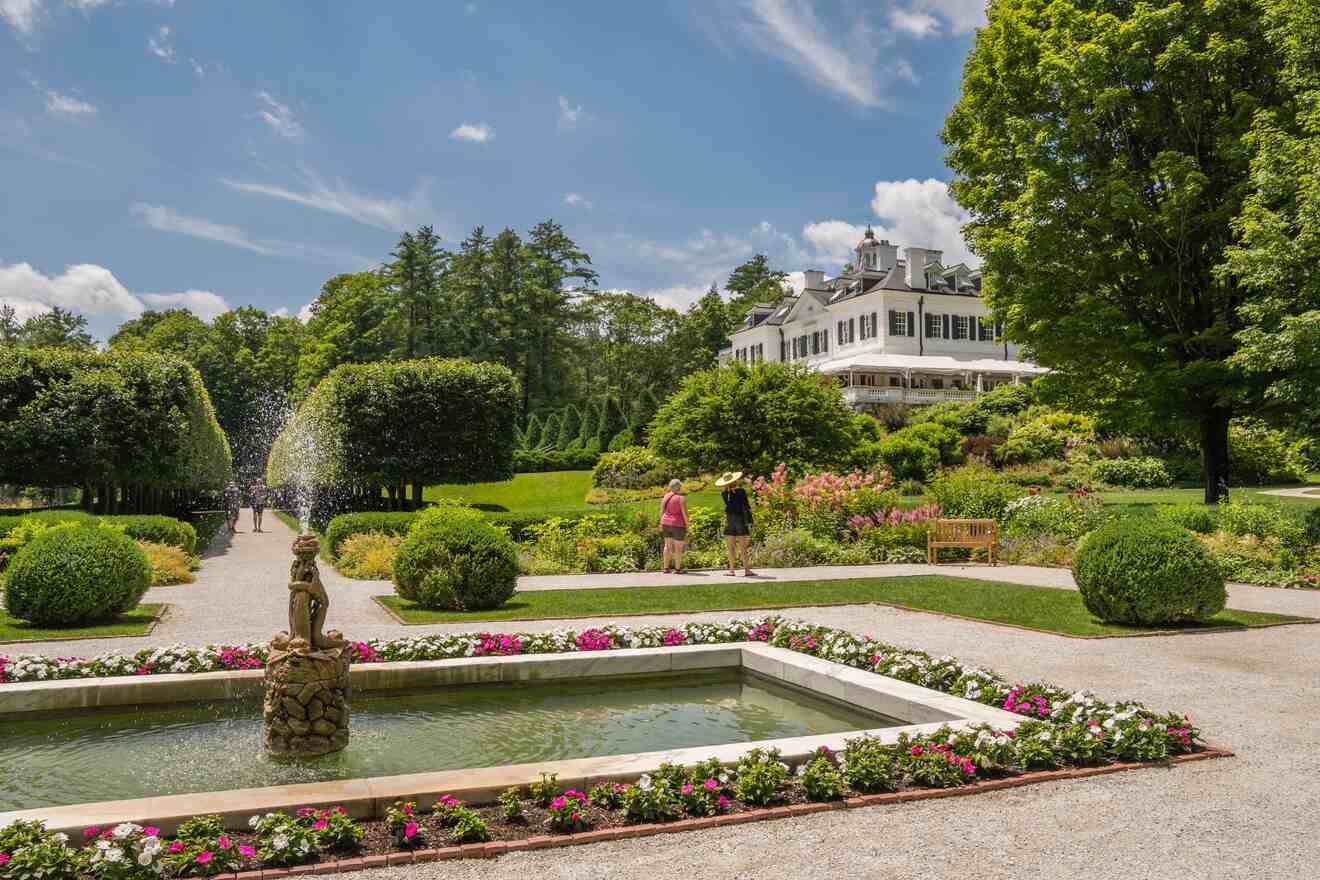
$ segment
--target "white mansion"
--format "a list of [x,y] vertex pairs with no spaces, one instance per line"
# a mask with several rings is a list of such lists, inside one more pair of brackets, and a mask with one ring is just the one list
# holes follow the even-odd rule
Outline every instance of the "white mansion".
[[750,310],[723,356],[745,362],[800,361],[839,380],[846,397],[855,407],[896,402],[919,403],[970,399],[998,384],[1019,382],[1044,373],[1045,369],[1018,359],[1016,347],[1000,340],[1001,335],[980,295],[981,273],[964,265],[942,266],[942,251],[908,246],[900,260],[897,246],[876,238],[868,226],[852,267],[828,281],[820,271],[807,270],[805,291],[773,303],[759,303]]

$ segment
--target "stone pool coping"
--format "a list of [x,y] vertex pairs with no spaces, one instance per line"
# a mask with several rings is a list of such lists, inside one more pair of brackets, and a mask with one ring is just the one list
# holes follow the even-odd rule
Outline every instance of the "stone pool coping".
[[[195,815],[220,814],[231,828],[244,828],[253,813],[342,805],[354,819],[377,818],[396,800],[412,800],[425,810],[443,793],[474,803],[493,801],[503,789],[539,781],[543,772],[557,773],[562,786],[582,786],[598,780],[628,782],[666,762],[691,764],[713,756],[730,765],[754,747],[781,749],[786,760],[802,760],[821,745],[840,751],[848,739],[867,734],[887,743],[896,741],[900,733],[930,733],[945,724],[958,728],[987,722],[1001,729],[1014,729],[1023,716],[895,679],[757,642],[560,654],[503,656],[353,665],[352,686],[366,690],[644,675],[736,667],[816,696],[911,722],[902,726],[821,735],[491,767],[443,771],[45,807],[0,813],[0,827],[18,819],[42,819],[51,829],[79,833],[82,828],[130,821],[171,832],[181,821]],[[262,670],[214,673],[115,677],[6,685],[0,693],[0,716],[55,710],[239,698],[262,691]]]

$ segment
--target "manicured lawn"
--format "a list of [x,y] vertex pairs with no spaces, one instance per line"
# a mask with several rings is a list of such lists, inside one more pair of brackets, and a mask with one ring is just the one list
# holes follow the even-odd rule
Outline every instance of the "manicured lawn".
[[[426,487],[424,495],[425,500],[460,499],[473,504],[485,505],[497,515],[505,512],[528,515],[575,514],[624,510],[639,510],[658,513],[659,499],[608,505],[587,504],[584,499],[591,488],[591,471],[560,471],[516,475],[510,481],[472,484],[447,484]],[[719,492],[712,486],[688,496],[689,506],[722,507]]]
[[[976,580],[937,575],[822,581],[775,582],[733,581],[712,572],[710,584],[520,592],[500,609],[481,612],[455,612],[422,610],[396,596],[377,597],[408,624],[419,624],[571,618],[876,603],[956,615],[983,621],[1020,626],[1052,633],[1082,636],[1124,636],[1152,630],[1100,623],[1085,608],[1078,593],[1073,591]],[[1309,620],[1305,618],[1227,609],[1207,624],[1192,628],[1253,626]]]
[[114,621],[89,626],[57,629],[39,627],[12,617],[0,610],[0,642],[40,640],[53,641],[116,636],[138,636],[146,634],[152,622],[160,612],[161,604],[142,604],[133,610],[121,615]]

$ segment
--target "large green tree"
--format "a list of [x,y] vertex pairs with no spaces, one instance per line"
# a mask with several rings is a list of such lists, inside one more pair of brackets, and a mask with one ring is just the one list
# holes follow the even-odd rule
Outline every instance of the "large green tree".
[[85,317],[57,306],[48,311],[30,317],[20,322],[13,307],[6,304],[0,306],[0,346],[17,346],[33,348],[60,348],[85,351],[95,348],[95,342],[87,331],[87,321]]
[[783,295],[787,272],[771,268],[767,255],[757,254],[734,269],[725,285],[730,297],[726,307],[726,333],[732,333],[744,319],[748,310],[758,302],[776,303]]
[[1251,191],[1251,153],[1244,140],[1255,114],[1288,101],[1279,49],[1267,36],[1257,0],[1228,0],[1140,3],[1112,0],[994,0],[964,67],[963,93],[944,128],[954,196],[972,215],[964,233],[984,264],[986,294],[1009,338],[1024,343],[1031,358],[1058,371],[1053,380],[1083,394],[1088,387],[1114,391],[1104,402],[1114,411],[1135,410],[1197,427],[1208,502],[1220,497],[1226,482],[1228,420],[1259,394],[1259,384],[1232,362],[1251,290],[1220,270],[1234,235],[1233,222]]

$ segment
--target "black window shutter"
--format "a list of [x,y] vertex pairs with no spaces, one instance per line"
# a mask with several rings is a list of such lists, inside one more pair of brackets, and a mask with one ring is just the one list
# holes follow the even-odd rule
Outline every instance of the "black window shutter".
[[950,338],[950,316],[946,314],[942,316],[942,324],[943,338],[946,339]]
[[914,312],[909,311],[907,314],[907,328],[909,337],[915,337],[917,332]]
[[898,315],[897,311],[891,309],[889,312],[889,335],[897,335],[898,329]]

